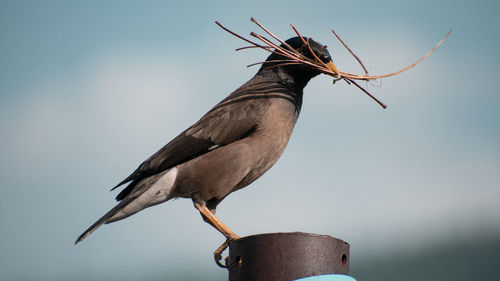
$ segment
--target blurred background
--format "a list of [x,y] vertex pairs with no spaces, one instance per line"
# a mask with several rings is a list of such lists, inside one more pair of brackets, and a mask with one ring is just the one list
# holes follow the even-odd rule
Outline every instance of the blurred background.
[[362,69],[330,33],[333,27],[369,68],[371,75],[391,72],[411,64],[433,47],[451,27],[455,30],[436,52],[415,68],[395,77],[363,85],[389,106],[385,111],[358,89],[340,82],[333,85],[330,77],[317,77],[306,87],[302,113],[286,151],[276,165],[254,184],[229,196],[218,208],[218,216],[240,236],[260,233],[298,231],[332,235],[351,243],[351,274],[358,280],[498,280],[500,256],[500,96],[496,80],[499,76],[500,1],[248,1],[239,3],[232,1],[0,1],[0,189],[0,280],[227,280],[227,272],[215,266],[211,254],[224,238],[202,221],[189,200],[176,200],[148,209],[128,219],[101,228],[78,246],[72,244],[81,232],[114,205],[115,192],[107,192],[149,156],[199,118],[215,104],[254,75],[258,68],[245,66],[265,59],[268,54],[260,50],[233,51],[246,44],[213,24],[216,19],[234,31],[246,35],[251,31],[262,33],[249,19],[253,16],[285,40],[294,35],[288,23],[294,23],[302,33],[328,45],[335,62],[342,71],[362,74]]

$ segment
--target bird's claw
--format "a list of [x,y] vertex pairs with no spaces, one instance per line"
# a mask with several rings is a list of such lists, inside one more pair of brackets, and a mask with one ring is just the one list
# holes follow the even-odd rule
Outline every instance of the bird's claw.
[[227,258],[224,265],[221,261],[222,259],[222,254],[224,250],[228,247],[230,242],[231,240],[233,240],[228,238],[225,242],[214,251],[214,259],[217,265],[223,268],[227,268],[228,267],[227,262]]
[[233,237],[228,237],[224,243],[217,248],[214,252],[214,259],[217,265],[223,268],[228,268],[228,257],[225,258],[225,264],[221,262],[222,258],[222,254],[227,247],[229,246],[230,242],[234,240],[240,238],[237,236]]

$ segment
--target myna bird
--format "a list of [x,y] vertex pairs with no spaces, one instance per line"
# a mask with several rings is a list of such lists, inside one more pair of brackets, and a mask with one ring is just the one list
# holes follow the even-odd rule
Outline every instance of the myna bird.
[[116,197],[119,203],[77,238],[75,245],[103,224],[118,221],[149,207],[176,198],[190,198],[206,222],[213,226],[228,239],[215,253],[216,258],[231,240],[239,238],[215,216],[216,206],[229,194],[250,184],[271,168],[283,152],[289,140],[301,109],[304,88],[312,78],[323,72],[338,78],[339,72],[334,64],[326,47],[309,38],[301,37],[294,37],[281,44],[281,48],[286,48],[308,61],[313,61],[324,66],[325,72],[310,64],[286,63],[290,60],[278,52],[273,52],[262,65],[255,76],[220,102],[193,125],[180,134],[145,161],[130,175],[113,188],[129,183]]

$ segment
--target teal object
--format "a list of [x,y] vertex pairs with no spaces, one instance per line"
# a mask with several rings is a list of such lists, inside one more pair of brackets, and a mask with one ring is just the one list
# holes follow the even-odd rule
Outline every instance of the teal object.
[[339,274],[327,274],[329,275],[324,275],[314,276],[303,278],[297,279],[294,281],[355,281],[357,280],[352,277],[347,275]]

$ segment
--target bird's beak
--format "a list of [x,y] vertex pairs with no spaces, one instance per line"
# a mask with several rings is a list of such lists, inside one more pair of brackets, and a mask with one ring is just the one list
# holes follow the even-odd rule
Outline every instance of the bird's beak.
[[328,63],[326,63],[327,68],[334,73],[336,74],[332,75],[336,78],[340,78],[340,73],[336,66],[334,65],[333,61],[330,60]]

